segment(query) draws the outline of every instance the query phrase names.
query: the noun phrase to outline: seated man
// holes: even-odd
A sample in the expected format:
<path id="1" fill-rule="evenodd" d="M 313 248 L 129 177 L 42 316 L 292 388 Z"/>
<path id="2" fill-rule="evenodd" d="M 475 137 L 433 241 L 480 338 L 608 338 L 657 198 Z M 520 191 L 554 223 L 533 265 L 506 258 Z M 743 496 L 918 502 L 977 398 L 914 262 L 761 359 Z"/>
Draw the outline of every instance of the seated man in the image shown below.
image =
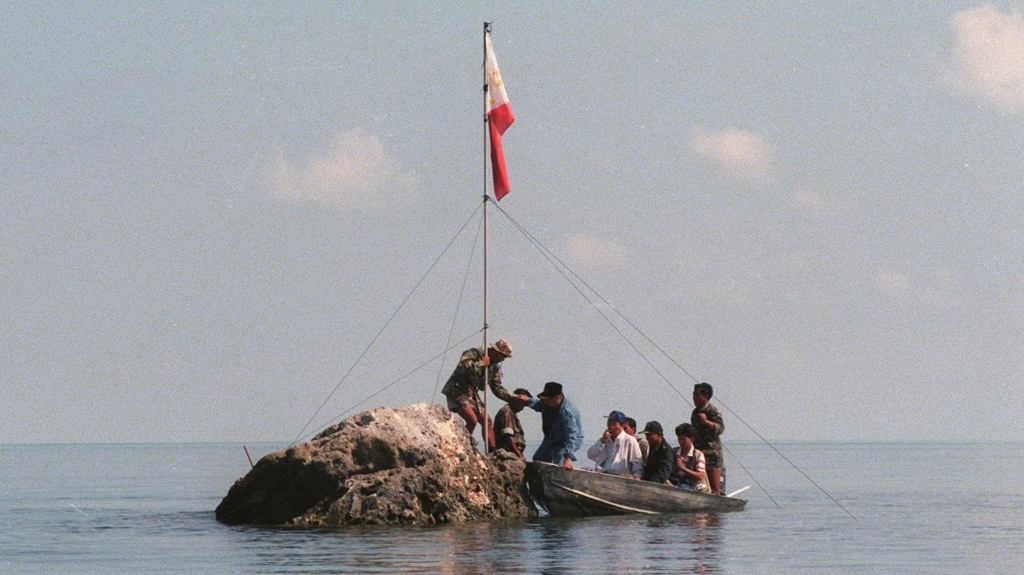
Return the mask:
<path id="1" fill-rule="evenodd" d="M 596 461 L 596 471 L 618 475 L 630 475 L 639 480 L 643 474 L 643 462 L 638 443 L 634 437 L 624 433 L 623 425 L 627 417 L 620 411 L 612 411 L 607 417 L 607 429 L 598 441 L 586 451 L 589 459 Z"/>
<path id="2" fill-rule="evenodd" d="M 669 479 L 670 483 L 681 488 L 699 491 L 706 493 L 710 492 L 706 471 L 705 455 L 694 447 L 693 442 L 696 431 L 691 423 L 682 423 L 675 430 L 679 444 L 678 448 L 674 452 L 674 468 Z"/>
<path id="3" fill-rule="evenodd" d="M 520 388 L 512 392 L 516 397 L 509 400 L 507 405 L 501 408 L 494 417 L 494 425 L 496 440 L 496 448 L 504 449 L 514 454 L 520 459 L 525 459 L 523 454 L 525 450 L 525 436 L 523 428 L 517 416 L 524 408 L 526 404 L 518 398 L 525 397 L 532 399 L 532 394 L 527 390 Z"/>
<path id="4" fill-rule="evenodd" d="M 628 435 L 632 436 L 637 440 L 640 450 L 642 458 L 646 465 L 649 454 L 650 447 L 646 439 L 643 435 L 637 435 L 637 424 L 636 420 L 630 417 L 627 417 L 624 426 L 624 430 Z"/>
<path id="5" fill-rule="evenodd" d="M 662 425 L 657 421 L 651 421 L 646 424 L 642 434 L 646 435 L 650 448 L 644 467 L 643 480 L 667 485 L 673 469 L 674 461 L 673 453 L 664 437 Z"/>

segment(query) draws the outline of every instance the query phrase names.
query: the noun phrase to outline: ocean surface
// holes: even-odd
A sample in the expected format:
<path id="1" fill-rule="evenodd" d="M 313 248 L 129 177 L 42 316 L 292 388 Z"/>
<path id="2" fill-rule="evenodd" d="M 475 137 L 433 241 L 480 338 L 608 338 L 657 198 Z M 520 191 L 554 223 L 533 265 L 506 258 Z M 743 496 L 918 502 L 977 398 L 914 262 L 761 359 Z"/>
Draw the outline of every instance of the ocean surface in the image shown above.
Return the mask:
<path id="1" fill-rule="evenodd" d="M 216 522 L 213 510 L 235 480 L 250 468 L 241 444 L 0 445 L 0 574 L 117 573 L 737 573 L 1024 573 L 1024 443 L 826 443 L 786 442 L 774 445 L 784 458 L 763 443 L 727 443 L 728 489 L 749 485 L 747 509 L 738 513 L 575 519 L 546 518 L 424 528 L 353 528 L 319 531 L 229 527 Z M 254 459 L 277 449 L 280 445 L 248 445 Z"/>

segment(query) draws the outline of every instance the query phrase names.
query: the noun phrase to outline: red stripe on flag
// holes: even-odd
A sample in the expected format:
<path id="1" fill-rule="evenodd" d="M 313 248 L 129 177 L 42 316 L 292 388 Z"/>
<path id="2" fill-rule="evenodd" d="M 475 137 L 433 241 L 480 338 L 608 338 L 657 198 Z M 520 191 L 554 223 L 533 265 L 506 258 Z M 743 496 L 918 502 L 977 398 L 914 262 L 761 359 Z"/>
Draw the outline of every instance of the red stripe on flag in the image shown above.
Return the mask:
<path id="1" fill-rule="evenodd" d="M 491 153 L 491 159 L 494 191 L 496 200 L 500 200 L 511 191 L 511 189 L 502 142 L 502 135 L 513 122 L 514 118 L 510 104 L 506 103 L 488 112 L 488 121 L 490 133 Z"/>

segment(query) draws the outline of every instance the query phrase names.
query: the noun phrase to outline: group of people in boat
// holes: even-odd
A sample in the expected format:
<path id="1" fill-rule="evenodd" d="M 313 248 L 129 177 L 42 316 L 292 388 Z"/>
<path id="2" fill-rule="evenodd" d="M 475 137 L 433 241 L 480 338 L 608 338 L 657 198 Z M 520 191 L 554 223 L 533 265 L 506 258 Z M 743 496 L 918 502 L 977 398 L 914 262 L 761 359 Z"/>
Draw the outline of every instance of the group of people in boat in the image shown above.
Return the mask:
<path id="1" fill-rule="evenodd" d="M 511 345 L 502 338 L 487 348 L 472 348 L 463 352 L 456 368 L 442 389 L 449 410 L 462 416 L 471 435 L 479 423 L 488 426 L 488 452 L 503 449 L 525 460 L 525 435 L 518 414 L 528 407 L 541 413 L 543 439 L 531 459 L 556 464 L 572 471 L 583 440 L 582 423 L 579 410 L 565 397 L 561 383 L 548 382 L 536 397 L 523 387 L 510 392 L 502 385 L 501 363 L 512 356 Z M 689 422 L 674 427 L 678 447 L 670 448 L 661 423 L 649 420 L 638 435 L 636 421 L 618 410 L 608 413 L 605 433 L 587 451 L 587 457 L 594 462 L 593 471 L 632 477 L 636 479 L 721 495 L 724 489 L 724 464 L 720 435 L 725 431 L 721 412 L 710 403 L 714 389 L 708 382 L 694 385 L 693 398 L 694 408 Z M 479 394 L 489 384 L 492 393 L 507 404 L 498 411 L 493 420 L 485 414 Z"/>

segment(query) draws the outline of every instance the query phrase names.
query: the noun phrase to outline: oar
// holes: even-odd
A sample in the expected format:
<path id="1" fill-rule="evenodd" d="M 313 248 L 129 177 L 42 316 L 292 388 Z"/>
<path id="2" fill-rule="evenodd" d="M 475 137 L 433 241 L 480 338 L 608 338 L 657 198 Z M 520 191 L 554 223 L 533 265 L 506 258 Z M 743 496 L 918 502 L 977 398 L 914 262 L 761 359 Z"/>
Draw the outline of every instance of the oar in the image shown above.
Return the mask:
<path id="1" fill-rule="evenodd" d="M 726 495 L 726 497 L 730 497 L 730 498 L 734 496 L 750 489 L 750 486 L 748 485 Z"/>

